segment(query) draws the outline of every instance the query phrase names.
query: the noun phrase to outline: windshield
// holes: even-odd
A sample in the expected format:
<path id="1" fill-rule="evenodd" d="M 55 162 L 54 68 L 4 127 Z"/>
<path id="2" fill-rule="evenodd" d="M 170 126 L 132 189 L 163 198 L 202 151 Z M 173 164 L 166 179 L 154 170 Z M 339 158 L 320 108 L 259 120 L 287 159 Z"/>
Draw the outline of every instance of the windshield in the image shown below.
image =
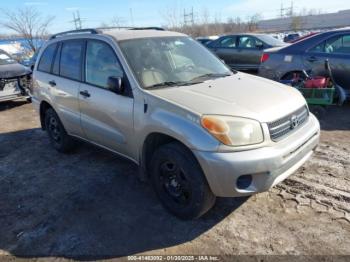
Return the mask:
<path id="1" fill-rule="evenodd" d="M 130 66 L 137 78 L 140 84 L 144 88 L 148 88 L 192 84 L 203 82 L 204 80 L 232 75 L 232 73 L 223 63 L 208 50 L 196 41 L 188 37 L 157 37 L 151 38 L 125 40 L 120 42 L 120 46 Z"/>
<path id="2" fill-rule="evenodd" d="M 2 52 L 0 52 L 0 65 L 4 65 L 16 63 L 14 62 L 17 62 L 6 53 Z"/>
<path id="3" fill-rule="evenodd" d="M 277 39 L 270 35 L 260 35 L 257 37 L 267 44 L 271 46 L 284 46 L 287 44 L 283 42 L 282 41 Z"/>

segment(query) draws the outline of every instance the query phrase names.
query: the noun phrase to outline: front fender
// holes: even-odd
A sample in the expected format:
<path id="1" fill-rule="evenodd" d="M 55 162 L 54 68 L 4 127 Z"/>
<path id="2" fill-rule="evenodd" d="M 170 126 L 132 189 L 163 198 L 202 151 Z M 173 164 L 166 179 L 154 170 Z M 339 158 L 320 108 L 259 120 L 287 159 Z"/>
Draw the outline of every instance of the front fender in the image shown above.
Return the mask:
<path id="1" fill-rule="evenodd" d="M 156 108 L 152 113 L 148 119 L 148 124 L 144 128 L 143 137 L 142 141 L 146 140 L 147 136 L 153 133 L 160 133 L 171 137 L 179 141 L 185 145 L 189 148 L 193 150 L 206 151 L 218 151 L 219 143 L 216 139 L 200 126 L 200 117 L 196 115 L 186 111 L 173 113 L 160 108 Z"/>

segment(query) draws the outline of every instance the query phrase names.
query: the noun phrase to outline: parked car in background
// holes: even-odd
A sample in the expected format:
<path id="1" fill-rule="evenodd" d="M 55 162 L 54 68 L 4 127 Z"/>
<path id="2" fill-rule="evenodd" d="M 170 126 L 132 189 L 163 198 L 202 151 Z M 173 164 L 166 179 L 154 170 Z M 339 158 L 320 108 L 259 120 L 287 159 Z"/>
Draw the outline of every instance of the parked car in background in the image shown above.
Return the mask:
<path id="1" fill-rule="evenodd" d="M 213 41 L 213 40 L 206 38 L 196 38 L 196 40 L 205 46 L 211 42 Z"/>
<path id="2" fill-rule="evenodd" d="M 20 64 L 7 53 L 1 50 L 0 51 L 0 102 L 5 101 L 12 100 L 23 97 L 28 97 L 29 91 L 31 84 L 31 70 L 27 67 Z"/>
<path id="3" fill-rule="evenodd" d="M 273 47 L 285 46 L 286 44 L 270 35 L 264 34 L 237 34 L 233 35 L 227 35 L 223 36 L 216 40 L 208 44 L 207 47 L 211 50 L 229 66 L 233 69 L 242 70 L 258 70 L 260 63 L 260 59 L 262 54 L 265 49 Z"/>
<path id="4" fill-rule="evenodd" d="M 318 33 L 316 32 L 312 32 L 307 34 L 306 34 L 300 37 L 293 40 L 289 41 L 289 43 L 293 43 L 298 42 L 305 39 L 310 37 Z"/>
<path id="5" fill-rule="evenodd" d="M 233 72 L 206 48 L 188 36 L 177 32 L 135 29 L 103 30 L 90 29 L 63 33 L 52 36 L 40 53 L 34 69 L 33 103 L 40 116 L 42 128 L 47 131 L 52 146 L 61 152 L 68 152 L 74 145 L 74 138 L 81 139 L 124 156 L 137 164 L 143 174 L 151 180 L 154 189 L 165 208 L 180 218 L 189 219 L 201 216 L 214 205 L 216 196 L 225 197 L 245 196 L 267 190 L 288 177 L 300 167 L 311 155 L 318 143 L 320 133 L 318 121 L 309 111 L 305 100 L 299 92 L 291 87 L 240 72 Z"/>
<path id="6" fill-rule="evenodd" d="M 211 36 L 207 37 L 197 37 L 196 40 L 205 46 L 206 46 L 213 41 L 219 38 L 218 36 Z"/>
<path id="7" fill-rule="evenodd" d="M 296 33 L 291 33 L 293 34 L 288 34 L 284 37 L 283 41 L 287 43 L 290 43 L 295 40 L 301 37 L 300 34 Z"/>
<path id="8" fill-rule="evenodd" d="M 259 75 L 270 79 L 279 80 L 291 80 L 295 74 L 299 74 L 304 70 L 308 72 L 312 72 L 313 75 L 323 75 L 327 74 L 325 67 L 325 61 L 328 60 L 331 68 L 334 79 L 338 85 L 345 89 L 348 97 L 350 92 L 350 29 L 340 29 L 317 34 L 288 46 L 281 48 L 274 48 L 265 50 L 261 60 L 262 62 L 259 69 Z"/>

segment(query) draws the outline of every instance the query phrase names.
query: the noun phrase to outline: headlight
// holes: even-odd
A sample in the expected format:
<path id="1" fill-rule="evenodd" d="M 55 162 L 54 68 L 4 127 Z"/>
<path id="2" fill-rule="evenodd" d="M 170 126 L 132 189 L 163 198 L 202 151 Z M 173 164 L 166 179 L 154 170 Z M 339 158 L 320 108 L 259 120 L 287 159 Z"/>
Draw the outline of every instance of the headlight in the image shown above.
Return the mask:
<path id="1" fill-rule="evenodd" d="M 201 119 L 201 124 L 207 131 L 221 142 L 226 145 L 231 146 L 239 146 L 257 144 L 264 141 L 262 129 L 260 123 L 257 121 L 250 119 L 235 117 L 226 116 L 208 115 L 204 115 Z"/>

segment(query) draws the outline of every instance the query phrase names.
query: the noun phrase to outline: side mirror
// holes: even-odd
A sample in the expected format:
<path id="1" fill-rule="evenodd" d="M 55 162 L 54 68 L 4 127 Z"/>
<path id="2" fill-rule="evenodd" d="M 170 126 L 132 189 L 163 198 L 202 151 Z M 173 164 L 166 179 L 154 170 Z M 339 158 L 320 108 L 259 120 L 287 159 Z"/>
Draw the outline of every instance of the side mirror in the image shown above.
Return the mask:
<path id="1" fill-rule="evenodd" d="M 118 94 L 123 94 L 125 90 L 124 91 L 124 87 L 122 83 L 122 77 L 111 76 L 108 78 L 107 85 L 107 86 L 109 90 Z"/>

